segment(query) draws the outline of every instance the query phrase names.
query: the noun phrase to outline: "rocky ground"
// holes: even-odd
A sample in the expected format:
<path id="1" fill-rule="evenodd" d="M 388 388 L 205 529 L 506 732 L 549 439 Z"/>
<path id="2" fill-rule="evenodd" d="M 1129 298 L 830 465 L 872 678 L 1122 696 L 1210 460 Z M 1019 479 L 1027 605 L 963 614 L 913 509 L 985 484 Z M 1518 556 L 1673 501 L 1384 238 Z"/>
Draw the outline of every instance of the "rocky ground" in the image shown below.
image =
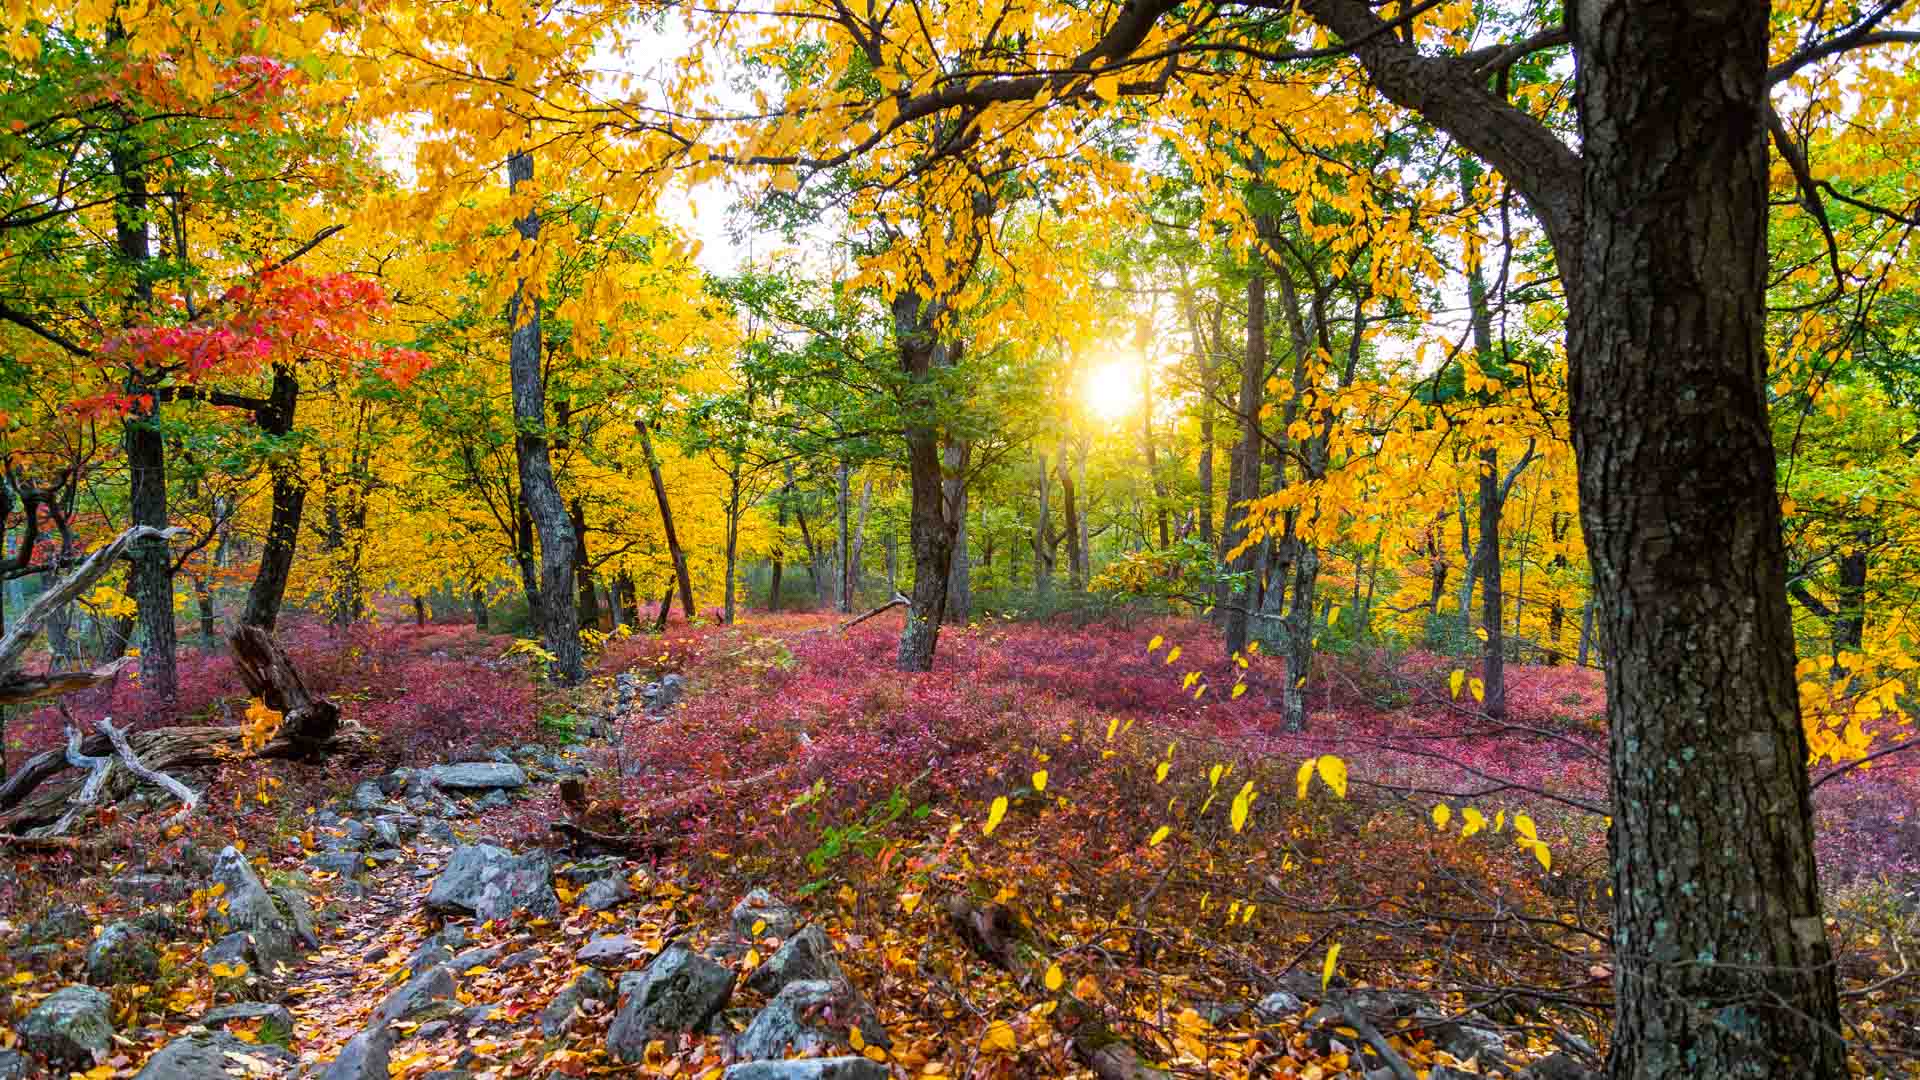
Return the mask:
<path id="1" fill-rule="evenodd" d="M 848 959 L 868 941 L 842 918 L 809 918 L 797 904 L 758 889 L 721 903 L 671 870 L 614 855 L 568 857 L 541 835 L 504 838 L 496 826 L 521 802 L 589 769 L 589 755 L 526 746 L 496 750 L 487 759 L 392 772 L 364 781 L 313 811 L 296 851 L 270 857 L 229 848 L 115 876 L 125 916 L 103 924 L 77 908 L 59 907 L 10 935 L 20 992 L 36 994 L 15 1030 L 0 1039 L 0 1080 L 70 1073 L 172 1080 L 250 1076 L 370 1080 L 628 1072 L 736 1080 L 863 1080 L 964 1071 L 915 1051 L 897 984 L 878 1008 Z M 1177 1019 L 1211 1028 L 1239 1028 L 1274 1051 L 1273 1075 L 1290 1075 L 1303 1054 L 1319 1063 L 1307 1074 L 1413 1080 L 1405 1048 L 1416 1047 L 1426 1080 L 1489 1074 L 1555 1080 L 1588 1075 L 1565 1052 L 1511 1061 L 1500 1027 L 1479 1014 L 1457 1015 L 1423 995 L 1323 986 L 1319 978 L 1296 971 L 1255 1002 L 1194 1001 Z M 196 1006 L 188 985 L 212 986 L 196 1021 L 161 1028 L 125 1026 L 124 990 L 173 980 Z M 631 722 L 656 723 L 683 690 L 676 677 L 648 686 L 622 675 L 606 713 L 587 725 L 590 735 L 612 735 Z M 1165 1075 L 1091 1021 L 1070 1035 L 1075 1066 L 1110 1079 Z M 953 930 L 983 956 L 1000 951 L 975 909 L 952 908 Z M 33 971 L 79 976 L 44 993 Z M 179 977 L 188 968 L 209 976 L 196 984 Z"/>

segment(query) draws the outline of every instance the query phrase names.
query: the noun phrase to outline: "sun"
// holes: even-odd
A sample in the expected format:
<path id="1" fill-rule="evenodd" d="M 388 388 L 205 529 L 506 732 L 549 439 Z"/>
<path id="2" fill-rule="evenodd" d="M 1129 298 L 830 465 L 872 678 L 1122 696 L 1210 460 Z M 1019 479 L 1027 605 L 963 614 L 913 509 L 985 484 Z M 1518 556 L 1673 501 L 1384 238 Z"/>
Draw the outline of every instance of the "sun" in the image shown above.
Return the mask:
<path id="1" fill-rule="evenodd" d="M 1092 412 L 1102 420 L 1115 421 L 1134 411 L 1139 403 L 1139 369 L 1136 363 L 1123 360 L 1115 360 L 1104 363 L 1088 372 L 1084 384 L 1085 401 Z"/>

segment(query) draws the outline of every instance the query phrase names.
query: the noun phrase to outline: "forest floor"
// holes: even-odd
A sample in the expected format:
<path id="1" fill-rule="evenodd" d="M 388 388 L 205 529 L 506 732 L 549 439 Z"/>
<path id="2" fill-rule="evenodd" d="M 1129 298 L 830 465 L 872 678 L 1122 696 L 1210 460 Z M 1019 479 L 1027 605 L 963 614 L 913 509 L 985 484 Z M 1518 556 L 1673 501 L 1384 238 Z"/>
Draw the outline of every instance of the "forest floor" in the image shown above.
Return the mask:
<path id="1" fill-rule="evenodd" d="M 453 995 L 393 1021 L 388 1076 L 719 1075 L 775 995 L 744 986 L 700 1034 L 640 1039 L 624 1063 L 608 1047 L 625 1005 L 580 983 L 590 965 L 630 980 L 676 941 L 741 977 L 780 966 L 797 937 L 783 919 L 733 914 L 749 891 L 765 889 L 832 942 L 834 961 L 885 1032 L 885 1046 L 840 1022 L 825 1047 L 878 1060 L 895 1076 L 1116 1076 L 1111 1044 L 1176 1074 L 1332 1077 L 1405 1067 L 1417 1075 L 1574 1076 L 1604 1045 L 1607 999 L 1604 692 L 1597 673 L 1565 667 L 1509 668 L 1509 717 L 1494 724 L 1450 684 L 1457 662 L 1430 655 L 1334 657 L 1313 685 L 1311 731 L 1276 732 L 1277 661 L 1226 657 L 1206 626 L 1186 620 L 1090 625 L 992 623 L 943 633 L 936 673 L 904 677 L 891 668 L 897 623 L 882 617 L 842 634 L 828 616 L 759 617 L 739 627 L 687 626 L 612 643 L 587 687 L 541 692 L 503 639 L 452 626 L 385 626 L 338 638 L 306 625 L 282 634 L 309 681 L 379 737 L 371 755 L 316 765 L 242 761 L 207 775 L 203 806 L 172 836 L 135 811 L 96 825 L 99 847 L 9 854 L 0 893 L 0 1056 L 25 1018 L 64 984 L 82 982 L 100 930 L 156 906 L 124 888 L 128 878 L 171 874 L 234 844 L 267 882 L 311 889 L 320 943 L 276 979 L 239 979 L 201 959 L 222 900 L 205 886 L 171 901 L 151 972 L 105 986 L 117 1035 L 86 1075 L 132 1075 L 221 1004 L 261 996 L 290 1004 L 290 1033 L 263 1012 L 229 1024 L 242 1042 L 284 1041 L 292 1054 L 257 1058 L 262 1073 L 319 1072 L 401 991 Z M 1904 1073 L 1920 1054 L 1911 954 L 1920 877 L 1920 763 L 1899 755 L 1819 786 L 1817 834 L 1854 1044 L 1866 1074 Z M 474 810 L 456 797 L 441 832 L 423 827 L 392 848 L 340 841 L 381 815 L 352 809 L 357 786 L 403 769 L 494 756 L 522 762 L 535 780 Z M 424 900 L 462 845 L 483 841 L 521 852 L 552 846 L 559 908 L 543 916 L 448 921 Z M 246 705 L 221 656 L 188 654 L 181 710 L 216 722 Z M 625 859 L 588 859 L 550 842 L 549 824 L 569 820 L 645 841 Z M 9 722 L 9 760 L 59 741 L 59 716 L 48 709 Z M 68 700 L 74 717 L 139 715 L 138 688 L 119 687 Z M 586 810 L 561 800 L 557 776 L 584 772 Z M 414 986 L 441 963 L 454 964 L 450 987 Z M 366 868 L 323 859 L 344 849 L 368 855 Z M 556 998 L 578 1005 L 542 1023 Z"/>

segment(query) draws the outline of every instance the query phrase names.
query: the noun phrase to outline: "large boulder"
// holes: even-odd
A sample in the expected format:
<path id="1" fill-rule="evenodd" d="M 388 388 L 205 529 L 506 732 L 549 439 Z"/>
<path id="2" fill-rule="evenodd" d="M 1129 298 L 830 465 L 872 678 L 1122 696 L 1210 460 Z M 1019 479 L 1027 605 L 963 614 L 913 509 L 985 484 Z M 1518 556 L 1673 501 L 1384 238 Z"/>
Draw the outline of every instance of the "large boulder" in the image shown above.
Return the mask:
<path id="1" fill-rule="evenodd" d="M 799 913 L 789 905 L 775 897 L 764 888 L 756 888 L 747 894 L 731 911 L 731 927 L 735 935 L 743 939 L 755 939 L 772 936 L 784 939 L 792 935 L 799 927 L 801 921 Z"/>
<path id="2" fill-rule="evenodd" d="M 24 1054 L 16 1050 L 0 1050 L 0 1080 L 29 1080 L 37 1069 L 34 1062 Z"/>
<path id="3" fill-rule="evenodd" d="M 438 913 L 469 915 L 485 920 L 502 919 L 523 908 L 532 916 L 553 918 L 559 914 L 559 901 L 552 885 L 552 867 L 547 853 L 538 850 L 519 856 L 492 844 L 465 845 L 454 851 L 444 871 L 433 886 L 426 901 L 429 909 Z"/>
<path id="4" fill-rule="evenodd" d="M 86 962 L 88 981 L 97 987 L 152 981 L 158 976 L 160 957 L 148 934 L 133 923 L 122 921 L 112 923 L 103 928 L 87 951 Z"/>
<path id="5" fill-rule="evenodd" d="M 375 1020 L 382 1024 L 402 1020 L 427 1020 L 450 1014 L 457 1006 L 455 979 L 452 972 L 447 966 L 434 966 L 418 973 L 388 995 L 375 1012 Z"/>
<path id="6" fill-rule="evenodd" d="M 863 1057 L 843 1056 L 842 1057 L 746 1062 L 727 1067 L 721 1080 L 888 1080 L 890 1073 L 886 1066 Z"/>
<path id="7" fill-rule="evenodd" d="M 603 934 L 595 936 L 576 953 L 576 959 L 581 963 L 601 969 L 615 970 L 629 966 L 643 956 L 647 947 L 636 938 L 626 934 L 609 935 Z"/>
<path id="8" fill-rule="evenodd" d="M 218 1007 L 205 1014 L 200 1021 L 200 1025 L 210 1030 L 223 1030 L 233 1025 L 252 1025 L 257 1042 L 283 1046 L 291 1041 L 295 1020 L 290 1011 L 283 1005 L 272 1003 L 238 1003 Z"/>
<path id="9" fill-rule="evenodd" d="M 348 1041 L 321 1075 L 320 1080 L 388 1080 L 390 1055 L 394 1040 L 392 1029 L 383 1023 L 376 1022 Z"/>
<path id="10" fill-rule="evenodd" d="M 661 1033 L 704 1030 L 730 999 L 734 982 L 733 971 L 678 944 L 668 947 L 643 971 L 624 976 L 619 983 L 619 1006 L 608 1032 L 608 1051 L 619 1060 L 631 1062 L 643 1059 L 647 1043 Z"/>
<path id="11" fill-rule="evenodd" d="M 614 999 L 614 987 L 605 975 L 596 970 L 587 969 L 557 995 L 541 1013 L 539 1022 L 542 1034 L 550 1038 L 566 1030 L 578 1009 L 588 1001 L 608 1002 Z"/>
<path id="12" fill-rule="evenodd" d="M 466 928 L 457 924 L 452 924 L 431 935 L 416 948 L 409 960 L 408 966 L 411 971 L 420 971 L 435 965 L 450 963 L 456 952 L 464 948 L 469 940 Z"/>
<path id="13" fill-rule="evenodd" d="M 821 1055 L 851 1048 L 848 1030 L 859 1026 L 865 1044 L 886 1048 L 892 1044 L 869 1004 L 849 984 L 824 981 L 795 981 L 787 984 L 754 1018 L 735 1043 L 735 1055 L 746 1060 L 780 1059 L 791 1053 Z"/>
<path id="14" fill-rule="evenodd" d="M 427 777 L 437 788 L 453 790 L 517 789 L 526 785 L 528 781 L 527 774 L 520 766 L 509 762 L 484 761 L 434 766 L 426 770 Z"/>
<path id="15" fill-rule="evenodd" d="M 246 857 L 234 847 L 228 846 L 218 856 L 212 874 L 213 885 L 221 887 L 221 894 L 211 902 L 207 918 L 212 936 L 220 937 L 238 932 L 250 935 L 258 969 L 270 974 L 294 960 L 293 931 L 269 890 L 262 884 Z"/>
<path id="16" fill-rule="evenodd" d="M 844 984 L 848 981 L 834 954 L 833 945 L 818 927 L 810 926 L 791 937 L 770 957 L 750 974 L 746 982 L 750 989 L 770 997 L 775 995 L 788 984 L 797 981 L 824 981 Z"/>
<path id="17" fill-rule="evenodd" d="M 169 1042 L 151 1057 L 136 1075 L 135 1080 L 229 1080 L 236 1076 L 252 1076 L 288 1070 L 298 1059 L 282 1047 L 245 1042 L 228 1033 L 203 1031 L 181 1035 Z"/>
<path id="18" fill-rule="evenodd" d="M 74 985 L 62 988 L 41 1001 L 20 1023 L 17 1030 L 26 1051 L 45 1057 L 56 1070 L 85 1071 L 104 1059 L 111 1045 L 114 1029 L 111 1019 L 111 1001 L 105 993 L 91 987 Z"/>

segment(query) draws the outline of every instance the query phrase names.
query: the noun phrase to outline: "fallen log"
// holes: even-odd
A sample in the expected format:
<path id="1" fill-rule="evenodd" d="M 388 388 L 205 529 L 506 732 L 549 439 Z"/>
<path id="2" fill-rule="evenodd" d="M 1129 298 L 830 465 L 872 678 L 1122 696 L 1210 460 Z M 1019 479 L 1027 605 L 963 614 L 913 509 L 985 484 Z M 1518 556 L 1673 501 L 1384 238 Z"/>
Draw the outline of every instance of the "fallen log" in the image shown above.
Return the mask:
<path id="1" fill-rule="evenodd" d="M 841 624 L 835 629 L 839 632 L 844 632 L 862 623 L 896 607 L 911 605 L 911 601 L 908 597 L 896 592 L 892 599 L 870 610 L 859 616 Z"/>
<path id="2" fill-rule="evenodd" d="M 130 753 L 149 770 L 173 774 L 185 769 L 219 766 L 244 759 L 308 759 L 314 752 L 313 745 L 284 730 L 260 748 L 250 751 L 245 748 L 243 728 L 235 726 L 176 726 L 138 732 L 125 736 Z M 67 813 L 74 796 L 82 793 L 79 778 L 60 775 L 69 768 L 63 751 L 51 751 L 31 759 L 0 796 L 0 832 L 42 836 Z M 80 741 L 79 752 L 85 758 L 105 757 L 109 764 L 100 783 L 99 798 L 89 805 L 105 806 L 129 795 L 141 780 L 115 753 L 113 743 L 104 733 Z M 372 749 L 372 735 L 363 728 L 348 723 L 318 746 L 322 753 L 358 753 Z"/>
<path id="3" fill-rule="evenodd" d="M 566 837 L 573 843 L 603 847 L 612 852 L 652 852 L 666 849 L 671 843 L 665 836 L 680 820 L 712 798 L 728 796 L 754 786 L 766 784 L 795 767 L 793 762 L 745 778 L 701 784 L 640 809 L 631 816 L 638 819 L 639 828 L 626 834 L 612 834 L 596 831 L 574 822 L 551 822 L 549 832 Z"/>
<path id="4" fill-rule="evenodd" d="M 0 705 L 20 704 L 48 697 L 67 694 L 111 680 L 128 667 L 138 663 L 135 657 L 124 657 L 89 671 L 64 672 L 33 675 L 12 671 L 0 677 Z"/>
<path id="5" fill-rule="evenodd" d="M 284 651 L 263 628 L 242 625 L 229 635 L 236 668 L 251 695 L 282 715 L 281 730 L 290 744 L 314 754 L 339 728 L 339 709 L 334 703 L 311 694 Z"/>

